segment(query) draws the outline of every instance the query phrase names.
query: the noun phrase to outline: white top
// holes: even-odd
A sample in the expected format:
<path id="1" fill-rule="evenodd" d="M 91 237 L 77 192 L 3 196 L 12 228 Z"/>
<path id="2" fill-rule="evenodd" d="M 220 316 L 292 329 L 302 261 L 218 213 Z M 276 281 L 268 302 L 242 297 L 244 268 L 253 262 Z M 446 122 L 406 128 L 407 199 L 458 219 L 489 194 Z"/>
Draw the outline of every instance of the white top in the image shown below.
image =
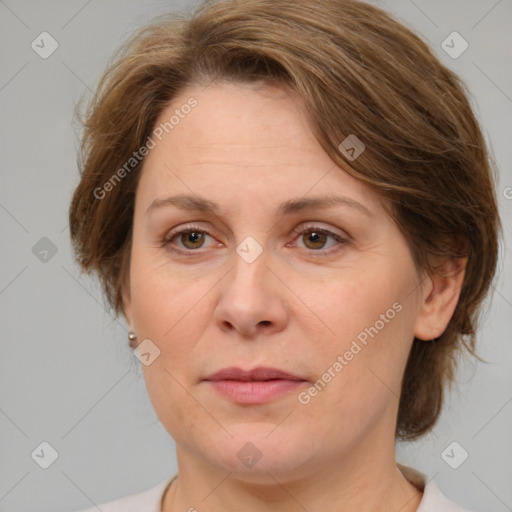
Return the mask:
<path id="1" fill-rule="evenodd" d="M 161 512 L 161 503 L 166 489 L 177 475 L 173 475 L 150 489 L 145 491 L 130 495 L 98 505 L 102 512 Z M 400 464 L 396 464 L 402 473 L 409 481 L 423 492 L 423 496 L 417 512 L 471 512 L 460 507 L 443 496 L 433 479 L 429 480 L 427 476 L 412 468 Z M 98 507 L 93 507 L 81 512 L 98 512 Z"/>

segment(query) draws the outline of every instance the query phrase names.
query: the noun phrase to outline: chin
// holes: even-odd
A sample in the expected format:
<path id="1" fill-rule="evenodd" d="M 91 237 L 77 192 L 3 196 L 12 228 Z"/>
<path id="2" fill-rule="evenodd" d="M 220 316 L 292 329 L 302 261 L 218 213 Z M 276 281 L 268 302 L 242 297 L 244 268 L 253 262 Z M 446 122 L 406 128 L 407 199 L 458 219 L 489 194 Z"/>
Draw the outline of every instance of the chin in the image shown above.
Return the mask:
<path id="1" fill-rule="evenodd" d="M 302 436 L 290 431 L 290 425 L 286 426 L 267 423 L 246 423 L 227 428 L 235 437 L 215 442 L 216 449 L 205 454 L 210 463 L 228 472 L 232 472 L 232 477 L 249 483 L 262 484 L 276 483 L 269 474 L 276 478 L 277 480 L 298 477 L 309 463 L 311 464 L 315 453 L 319 448 L 310 436 Z M 268 482 L 270 477 L 273 482 Z"/>

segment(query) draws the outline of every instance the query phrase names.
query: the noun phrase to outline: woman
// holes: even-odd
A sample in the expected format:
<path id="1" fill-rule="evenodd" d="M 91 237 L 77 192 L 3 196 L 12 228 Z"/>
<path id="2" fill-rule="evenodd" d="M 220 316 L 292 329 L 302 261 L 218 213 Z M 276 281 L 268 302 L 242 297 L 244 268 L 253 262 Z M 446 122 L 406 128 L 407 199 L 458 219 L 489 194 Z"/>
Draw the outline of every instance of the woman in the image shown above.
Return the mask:
<path id="1" fill-rule="evenodd" d="M 77 258 L 84 270 L 97 272 L 112 307 L 130 324 L 130 343 L 142 363 L 147 390 L 158 417 L 177 444 L 178 473 L 150 490 L 101 505 L 103 511 L 261 511 L 462 511 L 420 473 L 395 462 L 395 439 L 415 439 L 431 430 L 440 414 L 444 390 L 452 379 L 457 353 L 474 347 L 477 313 L 495 272 L 500 224 L 488 152 L 459 79 L 439 62 L 420 39 L 381 10 L 358 1 L 226 0 L 203 5 L 190 20 L 164 18 L 138 31 L 105 74 L 84 121 L 82 175 L 70 207 L 70 227 Z"/>

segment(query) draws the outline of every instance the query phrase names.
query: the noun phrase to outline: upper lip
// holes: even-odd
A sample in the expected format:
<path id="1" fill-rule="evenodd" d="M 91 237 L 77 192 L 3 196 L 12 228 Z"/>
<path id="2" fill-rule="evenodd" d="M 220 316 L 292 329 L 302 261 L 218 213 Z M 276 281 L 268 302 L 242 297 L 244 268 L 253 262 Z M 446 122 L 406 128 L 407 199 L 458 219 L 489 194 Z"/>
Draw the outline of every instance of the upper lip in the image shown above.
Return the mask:
<path id="1" fill-rule="evenodd" d="M 276 368 L 268 367 L 259 367 L 249 370 L 245 370 L 235 367 L 227 367 L 207 376 L 204 380 L 211 381 L 233 380 L 238 381 L 262 381 L 280 379 L 284 380 L 303 381 L 304 379 L 300 377 Z"/>

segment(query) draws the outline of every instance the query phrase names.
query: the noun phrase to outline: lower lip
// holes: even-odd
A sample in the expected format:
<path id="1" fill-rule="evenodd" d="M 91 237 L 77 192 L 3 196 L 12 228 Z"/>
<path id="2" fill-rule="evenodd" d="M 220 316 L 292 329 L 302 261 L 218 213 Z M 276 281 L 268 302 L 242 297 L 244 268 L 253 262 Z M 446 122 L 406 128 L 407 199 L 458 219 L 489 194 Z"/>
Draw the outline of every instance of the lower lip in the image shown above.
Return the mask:
<path id="1" fill-rule="evenodd" d="M 295 391 L 305 383 L 305 381 L 296 381 L 280 379 L 275 380 L 261 381 L 248 381 L 250 382 L 228 380 L 214 381 L 208 381 L 217 392 L 237 403 L 252 404 L 258 404 L 265 403 L 291 392 Z"/>

